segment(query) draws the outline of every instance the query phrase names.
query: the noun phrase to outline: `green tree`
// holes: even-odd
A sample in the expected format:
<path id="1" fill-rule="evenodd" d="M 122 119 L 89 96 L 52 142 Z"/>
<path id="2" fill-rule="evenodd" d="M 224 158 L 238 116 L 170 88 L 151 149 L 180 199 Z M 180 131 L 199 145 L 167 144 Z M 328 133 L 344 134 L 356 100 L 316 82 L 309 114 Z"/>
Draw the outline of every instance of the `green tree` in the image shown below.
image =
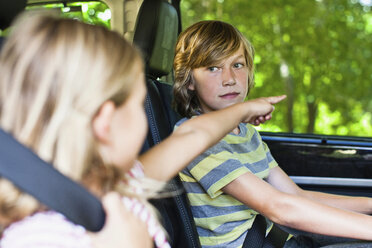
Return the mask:
<path id="1" fill-rule="evenodd" d="M 107 5 L 102 2 L 98 1 L 89 1 L 85 2 L 77 2 L 66 4 L 61 3 L 51 4 L 38 4 L 32 5 L 27 7 L 28 10 L 32 10 L 47 9 L 54 10 L 60 14 L 60 15 L 68 18 L 77 19 L 90 24 L 105 26 L 105 27 L 110 28 L 111 12 Z"/>
<path id="2" fill-rule="evenodd" d="M 255 80 L 257 84 L 251 93 L 250 97 L 283 94 L 287 94 L 288 98 L 285 103 L 278 107 L 272 121 L 265 125 L 270 131 L 283 131 L 303 133 L 314 133 L 363 136 L 372 136 L 372 82 L 372 26 L 372 14 L 369 6 L 364 6 L 356 0 L 335 0 L 331 1 L 313 0 L 265 0 L 247 1 L 243 0 L 215 1 L 183 0 L 181 5 L 183 28 L 195 22 L 204 19 L 219 19 L 230 23 L 237 27 L 254 45 L 256 52 L 255 64 L 256 68 Z"/>

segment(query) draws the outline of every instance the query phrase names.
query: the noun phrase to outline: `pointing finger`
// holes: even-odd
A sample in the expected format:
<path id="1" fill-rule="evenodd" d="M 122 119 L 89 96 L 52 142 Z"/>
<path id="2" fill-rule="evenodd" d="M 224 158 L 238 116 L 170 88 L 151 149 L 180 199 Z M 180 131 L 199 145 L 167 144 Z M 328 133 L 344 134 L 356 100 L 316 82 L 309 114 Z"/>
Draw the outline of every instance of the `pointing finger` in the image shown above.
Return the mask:
<path id="1" fill-rule="evenodd" d="M 283 100 L 287 97 L 286 95 L 282 95 L 280 96 L 276 96 L 266 97 L 266 99 L 269 103 L 274 104 L 275 104 Z"/>

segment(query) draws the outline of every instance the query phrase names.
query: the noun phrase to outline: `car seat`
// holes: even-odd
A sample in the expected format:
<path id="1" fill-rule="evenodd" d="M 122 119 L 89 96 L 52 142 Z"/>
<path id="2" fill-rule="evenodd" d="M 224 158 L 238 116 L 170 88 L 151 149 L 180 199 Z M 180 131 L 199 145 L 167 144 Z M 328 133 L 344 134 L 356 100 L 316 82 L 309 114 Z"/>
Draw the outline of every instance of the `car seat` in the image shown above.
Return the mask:
<path id="1" fill-rule="evenodd" d="M 175 7 L 170 4 L 166 1 L 158 0 L 145 0 L 142 4 L 138 15 L 134 37 L 134 44 L 142 51 L 146 66 L 146 75 L 147 95 L 145 104 L 145 108 L 149 125 L 149 132 L 142 150 L 145 151 L 165 138 L 172 132 L 174 124 L 179 118 L 175 111 L 171 109 L 172 93 L 172 85 L 162 81 L 158 78 L 171 74 L 174 54 L 174 48 L 179 31 L 179 18 Z M 161 216 L 163 224 L 169 235 L 169 240 L 172 247 L 183 248 L 197 248 L 201 247 L 192 215 L 189 203 L 178 175 L 168 183 L 171 189 L 180 193 L 172 197 L 152 200 L 151 202 L 158 210 Z"/>
<path id="2" fill-rule="evenodd" d="M 1 30 L 5 30 L 7 28 L 11 25 L 11 23 L 15 17 L 17 15 L 22 11 L 23 11 L 26 6 L 26 0 L 14 0 L 10 2 L 6 0 L 0 0 L 0 28 Z M 0 36 L 0 50 L 4 42 L 5 38 Z"/>

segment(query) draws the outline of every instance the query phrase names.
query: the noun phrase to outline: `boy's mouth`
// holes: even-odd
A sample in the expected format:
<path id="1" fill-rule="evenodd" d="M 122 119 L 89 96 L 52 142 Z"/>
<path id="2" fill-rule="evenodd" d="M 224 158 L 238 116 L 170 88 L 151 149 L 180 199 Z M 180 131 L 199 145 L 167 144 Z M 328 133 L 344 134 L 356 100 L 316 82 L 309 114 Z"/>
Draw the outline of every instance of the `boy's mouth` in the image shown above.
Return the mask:
<path id="1" fill-rule="evenodd" d="M 219 96 L 222 98 L 225 99 L 232 99 L 236 98 L 239 94 L 238 92 L 232 92 L 230 93 L 225 94 Z"/>

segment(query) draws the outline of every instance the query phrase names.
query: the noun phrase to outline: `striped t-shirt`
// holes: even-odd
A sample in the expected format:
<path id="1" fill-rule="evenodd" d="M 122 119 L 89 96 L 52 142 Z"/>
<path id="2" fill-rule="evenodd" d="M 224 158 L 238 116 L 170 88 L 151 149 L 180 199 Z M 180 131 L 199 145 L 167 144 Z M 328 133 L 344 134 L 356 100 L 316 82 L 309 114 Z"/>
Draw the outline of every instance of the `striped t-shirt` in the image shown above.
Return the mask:
<path id="1" fill-rule="evenodd" d="M 277 165 L 270 152 L 267 146 L 262 140 L 259 134 L 252 125 L 240 123 L 239 127 L 240 131 L 238 135 L 231 133 L 226 136 L 217 144 L 198 157 L 180 173 L 180 177 L 186 190 L 188 198 L 191 204 L 191 208 L 197 228 L 201 244 L 204 248 L 241 247 L 248 231 L 252 225 L 257 212 L 249 208 L 245 205 L 231 196 L 222 192 L 222 188 L 243 174 L 250 172 L 261 178 L 265 178 L 269 175 L 269 170 Z M 188 119 L 181 119 L 176 126 L 180 125 Z"/>

